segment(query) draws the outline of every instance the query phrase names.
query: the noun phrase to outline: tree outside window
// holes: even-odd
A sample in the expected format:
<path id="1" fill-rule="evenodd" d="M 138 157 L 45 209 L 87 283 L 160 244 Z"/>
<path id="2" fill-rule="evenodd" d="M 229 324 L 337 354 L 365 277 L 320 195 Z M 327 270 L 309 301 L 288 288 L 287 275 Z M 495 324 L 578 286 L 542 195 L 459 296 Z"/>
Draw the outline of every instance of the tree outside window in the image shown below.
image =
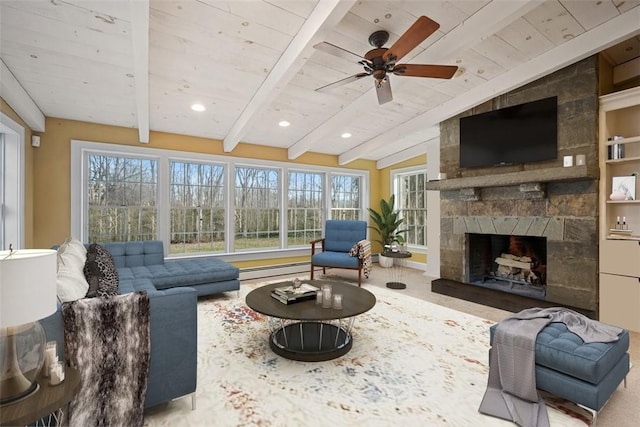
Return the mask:
<path id="1" fill-rule="evenodd" d="M 287 241 L 288 246 L 304 245 L 308 245 L 310 241 L 321 237 L 323 224 L 324 174 L 320 173 L 304 172 L 289 172 L 288 176 Z"/>
<path id="2" fill-rule="evenodd" d="M 88 234 L 89 242 L 114 242 L 157 239 L 157 164 L 155 160 L 131 157 L 90 154 L 88 158 Z"/>
<path id="3" fill-rule="evenodd" d="M 361 176 L 343 175 L 333 174 L 331 178 L 331 219 L 348 220 L 359 220 L 361 215 L 361 196 L 360 191 L 361 185 Z"/>
<path id="4" fill-rule="evenodd" d="M 248 167 L 235 167 L 235 241 L 234 250 L 274 248 L 280 248 L 280 232 L 279 228 L 280 214 L 279 171 L 275 169 Z"/>
<path id="5" fill-rule="evenodd" d="M 224 166 L 218 165 L 170 161 L 170 253 L 187 253 L 222 252 L 225 248 Z"/>
<path id="6" fill-rule="evenodd" d="M 215 254 L 291 248 L 295 250 L 307 249 L 310 241 L 321 237 L 325 219 L 357 220 L 362 218 L 368 175 L 361 171 L 276 162 L 247 159 L 230 161 L 229 157 L 138 147 L 129 147 L 84 141 L 72 141 L 72 157 L 83 160 L 72 164 L 74 205 L 72 209 L 72 233 L 86 242 L 101 242 L 147 240 L 161 240 L 169 254 Z M 280 229 L 286 226 L 286 234 Z"/>

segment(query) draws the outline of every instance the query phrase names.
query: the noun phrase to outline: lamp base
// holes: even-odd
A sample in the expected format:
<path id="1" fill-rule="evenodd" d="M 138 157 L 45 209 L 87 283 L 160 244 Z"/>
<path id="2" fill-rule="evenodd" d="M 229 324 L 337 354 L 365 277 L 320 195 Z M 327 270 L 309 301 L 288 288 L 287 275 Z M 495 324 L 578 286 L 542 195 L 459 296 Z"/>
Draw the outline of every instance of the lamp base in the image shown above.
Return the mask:
<path id="1" fill-rule="evenodd" d="M 38 390 L 39 386 L 37 382 L 30 382 L 26 377 L 22 376 L 23 377 L 15 377 L 10 379 L 4 380 L 0 383 L 0 406 L 18 402 L 30 396 Z"/>
<path id="2" fill-rule="evenodd" d="M 43 366 L 45 339 L 44 331 L 38 321 L 0 330 L 0 359 L 2 363 L 0 369 L 0 405 L 12 403 L 28 397 L 38 389 L 37 379 Z"/>

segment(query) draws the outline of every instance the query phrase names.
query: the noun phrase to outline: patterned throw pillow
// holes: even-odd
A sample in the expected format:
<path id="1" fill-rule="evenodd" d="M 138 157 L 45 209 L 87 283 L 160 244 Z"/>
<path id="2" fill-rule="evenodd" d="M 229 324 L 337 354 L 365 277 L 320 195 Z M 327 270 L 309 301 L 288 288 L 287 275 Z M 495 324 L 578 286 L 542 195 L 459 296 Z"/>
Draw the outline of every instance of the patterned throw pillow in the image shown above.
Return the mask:
<path id="1" fill-rule="evenodd" d="M 89 297 L 111 296 L 118 295 L 118 287 L 119 279 L 116 267 L 112 257 L 108 251 L 98 244 L 95 243 L 90 245 L 87 251 L 86 263 L 83 271 L 89 285 L 89 288 L 86 296 Z"/>

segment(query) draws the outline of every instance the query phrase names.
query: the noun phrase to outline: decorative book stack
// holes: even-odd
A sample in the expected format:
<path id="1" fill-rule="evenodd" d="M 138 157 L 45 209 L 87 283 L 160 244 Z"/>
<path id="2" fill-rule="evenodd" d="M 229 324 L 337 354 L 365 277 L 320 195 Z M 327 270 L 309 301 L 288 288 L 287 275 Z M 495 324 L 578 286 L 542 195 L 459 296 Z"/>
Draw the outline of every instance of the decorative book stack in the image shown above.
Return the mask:
<path id="1" fill-rule="evenodd" d="M 290 304 L 316 298 L 316 293 L 320 289 L 308 283 L 302 283 L 299 289 L 295 289 L 292 285 L 275 288 L 271 293 L 272 297 L 284 304 Z"/>

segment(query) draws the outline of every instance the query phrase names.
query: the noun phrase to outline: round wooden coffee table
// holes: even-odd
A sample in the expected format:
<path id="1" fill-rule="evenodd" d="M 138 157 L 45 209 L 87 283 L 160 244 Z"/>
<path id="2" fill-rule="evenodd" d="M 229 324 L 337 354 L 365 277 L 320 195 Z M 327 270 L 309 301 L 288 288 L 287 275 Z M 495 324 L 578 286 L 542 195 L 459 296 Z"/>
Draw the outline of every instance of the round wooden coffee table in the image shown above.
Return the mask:
<path id="1" fill-rule="evenodd" d="M 255 311 L 268 316 L 268 323 L 270 331 L 270 347 L 277 354 L 285 358 L 302 361 L 322 361 L 334 359 L 345 354 L 351 349 L 353 341 L 351 333 L 356 316 L 373 308 L 376 302 L 375 296 L 370 292 L 358 286 L 341 282 L 317 280 L 304 280 L 320 289 L 322 284 L 332 284 L 332 292 L 343 296 L 343 309 L 324 308 L 314 300 L 309 300 L 286 305 L 271 297 L 271 291 L 275 288 L 289 285 L 292 282 L 283 282 L 264 285 L 250 292 L 246 297 L 246 304 Z"/>

